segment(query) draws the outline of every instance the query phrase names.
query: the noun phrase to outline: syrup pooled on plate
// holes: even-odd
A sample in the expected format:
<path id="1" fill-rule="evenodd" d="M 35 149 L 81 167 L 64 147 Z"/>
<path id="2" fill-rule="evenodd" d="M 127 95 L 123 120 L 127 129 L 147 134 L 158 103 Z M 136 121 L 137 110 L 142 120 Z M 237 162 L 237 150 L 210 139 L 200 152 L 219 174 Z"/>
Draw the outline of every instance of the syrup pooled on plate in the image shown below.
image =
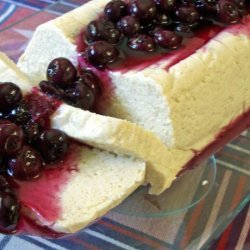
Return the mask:
<path id="1" fill-rule="evenodd" d="M 60 214 L 60 203 L 59 196 L 61 188 L 66 184 L 73 171 L 77 171 L 77 166 L 79 147 L 76 143 L 72 142 L 64 132 L 50 128 L 50 117 L 59 106 L 60 102 L 41 93 L 36 88 L 24 97 L 19 87 L 13 83 L 8 82 L 0 84 L 0 98 L 1 102 L 0 109 L 1 116 L 0 121 L 0 192 L 0 233 L 37 233 L 49 236 L 50 230 L 43 227 L 43 225 L 36 225 L 40 219 L 47 225 L 52 225 Z M 29 225 L 27 230 L 25 226 Z"/>

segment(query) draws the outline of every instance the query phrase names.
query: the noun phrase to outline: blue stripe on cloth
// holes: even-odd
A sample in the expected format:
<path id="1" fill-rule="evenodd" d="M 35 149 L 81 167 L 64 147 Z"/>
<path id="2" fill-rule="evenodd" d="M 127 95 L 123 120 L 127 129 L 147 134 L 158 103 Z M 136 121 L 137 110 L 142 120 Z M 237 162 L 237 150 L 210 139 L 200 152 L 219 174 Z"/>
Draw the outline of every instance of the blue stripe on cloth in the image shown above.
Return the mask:
<path id="1" fill-rule="evenodd" d="M 83 236 L 82 239 L 76 240 L 75 241 L 75 237 L 71 236 L 71 237 L 67 239 L 67 238 L 60 239 L 56 240 L 47 240 L 50 242 L 59 245 L 57 246 L 61 246 L 67 249 L 80 250 L 88 250 L 91 248 L 86 247 L 89 241 L 87 243 L 87 241 Z"/>
<path id="2" fill-rule="evenodd" d="M 59 248 L 52 247 L 50 246 L 45 243 L 38 241 L 33 237 L 25 236 L 20 236 L 18 237 L 26 241 L 42 248 L 42 249 L 51 250 L 58 250 Z"/>
<path id="3" fill-rule="evenodd" d="M 94 245 L 94 246 L 103 250 L 111 250 L 130 249 L 128 248 L 122 248 L 109 242 L 89 234 L 85 230 L 75 235 L 77 236 L 69 236 L 69 238 L 62 239 L 56 240 L 50 240 L 50 242 L 52 242 L 61 246 L 63 246 L 68 249 L 80 250 L 83 249 L 91 249 L 86 246 L 88 244 Z"/>
<path id="4" fill-rule="evenodd" d="M 1 5 L 0 12 L 0 24 L 4 22 L 15 12 L 16 8 L 17 7 L 12 4 L 6 3 L 5 3 Z"/>
<path id="5" fill-rule="evenodd" d="M 95 231 L 106 235 L 107 236 L 124 243 L 132 247 L 147 250 L 153 250 L 154 248 L 143 242 L 130 237 L 121 233 L 108 228 L 103 225 L 99 223 L 97 223 L 93 225 L 89 228 Z M 141 235 L 141 232 L 135 232 L 136 235 Z M 112 223 L 112 224 L 114 223 L 110 222 L 108 223 Z M 124 226 L 121 227 L 124 228 Z M 146 236 L 147 238 L 149 237 L 147 236 Z M 129 230 L 131 231 L 130 228 Z"/>
<path id="6" fill-rule="evenodd" d="M 7 245 L 11 238 L 11 236 L 6 236 L 1 240 L 0 245 L 0 249 L 3 250 L 6 246 Z"/>

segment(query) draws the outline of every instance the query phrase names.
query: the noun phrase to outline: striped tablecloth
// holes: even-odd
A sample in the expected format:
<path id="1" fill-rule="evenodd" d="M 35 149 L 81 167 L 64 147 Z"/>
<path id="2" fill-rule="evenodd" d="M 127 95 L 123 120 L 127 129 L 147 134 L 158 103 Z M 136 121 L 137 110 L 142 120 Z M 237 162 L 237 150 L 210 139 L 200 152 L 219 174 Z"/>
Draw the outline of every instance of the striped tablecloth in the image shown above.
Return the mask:
<path id="1" fill-rule="evenodd" d="M 125 249 L 196 249 L 200 248 L 211 249 L 250 249 L 250 212 L 249 203 L 250 177 L 250 132 L 246 132 L 228 145 L 216 155 L 217 161 L 217 175 L 213 186 L 208 195 L 197 205 L 187 211 L 170 217 L 160 218 L 140 218 L 127 216 L 112 212 L 98 222 L 76 235 L 61 240 L 49 240 L 37 237 L 23 236 L 8 236 L 0 235 L 0 249 L 34 250 L 45 249 Z M 52 0 L 6 0 L 0 2 L 0 50 L 6 52 L 14 61 L 20 56 L 36 26 L 76 7 L 87 1 L 81 0 L 60 1 Z"/>

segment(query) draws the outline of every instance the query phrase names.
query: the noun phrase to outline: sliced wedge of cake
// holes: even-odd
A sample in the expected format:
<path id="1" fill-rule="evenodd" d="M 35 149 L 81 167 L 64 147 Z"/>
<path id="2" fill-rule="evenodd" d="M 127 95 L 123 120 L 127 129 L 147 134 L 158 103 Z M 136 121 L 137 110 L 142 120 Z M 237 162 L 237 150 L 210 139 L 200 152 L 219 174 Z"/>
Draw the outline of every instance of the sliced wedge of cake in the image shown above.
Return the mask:
<path id="1" fill-rule="evenodd" d="M 1 233 L 10 233 L 43 235 L 49 237 L 58 237 L 65 233 L 73 233 L 92 223 L 120 203 L 145 181 L 146 166 L 144 161 L 128 156 L 123 156 L 89 147 L 68 139 L 66 135 L 60 130 L 56 130 L 50 127 L 49 123 L 45 124 L 40 120 L 34 119 L 34 109 L 38 110 L 41 104 L 41 99 L 35 97 L 36 101 L 29 102 L 31 94 L 27 92 L 33 88 L 28 79 L 5 55 L 0 53 L 0 74 L 1 82 L 0 86 L 1 106 L 0 138 L 1 164 L 4 159 L 5 167 L 1 166 L 0 185 L 0 229 Z M 32 110 L 32 117 L 27 116 L 27 110 Z M 45 109 L 35 115 L 41 116 Z M 42 119 L 47 119 L 45 114 Z M 46 108 L 51 107 L 44 104 Z M 23 98 L 21 95 L 23 89 Z M 21 106 L 25 102 L 25 106 Z"/>

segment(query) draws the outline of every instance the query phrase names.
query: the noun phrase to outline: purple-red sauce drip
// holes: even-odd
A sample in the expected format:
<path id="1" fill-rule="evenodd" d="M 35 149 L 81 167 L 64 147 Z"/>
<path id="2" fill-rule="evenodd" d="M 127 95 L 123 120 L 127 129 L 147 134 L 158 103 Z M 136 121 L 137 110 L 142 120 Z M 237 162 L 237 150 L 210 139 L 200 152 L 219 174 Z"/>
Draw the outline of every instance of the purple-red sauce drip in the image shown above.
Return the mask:
<path id="1" fill-rule="evenodd" d="M 22 207 L 21 218 L 17 230 L 17 234 L 27 234 L 39 235 L 52 238 L 64 236 L 63 234 L 54 232 L 47 227 L 35 222 L 39 217 L 39 219 L 43 218 L 48 225 L 52 226 L 62 213 L 62 206 L 60 196 L 62 190 L 66 185 L 72 174 L 78 171 L 78 161 L 79 159 L 81 146 L 71 141 L 70 149 L 64 159 L 60 162 L 55 164 L 47 165 L 47 167 L 40 178 L 32 181 L 22 182 L 16 182 L 16 190 Z M 25 211 L 29 211 L 27 215 Z M 32 217 L 31 211 L 34 213 Z"/>

